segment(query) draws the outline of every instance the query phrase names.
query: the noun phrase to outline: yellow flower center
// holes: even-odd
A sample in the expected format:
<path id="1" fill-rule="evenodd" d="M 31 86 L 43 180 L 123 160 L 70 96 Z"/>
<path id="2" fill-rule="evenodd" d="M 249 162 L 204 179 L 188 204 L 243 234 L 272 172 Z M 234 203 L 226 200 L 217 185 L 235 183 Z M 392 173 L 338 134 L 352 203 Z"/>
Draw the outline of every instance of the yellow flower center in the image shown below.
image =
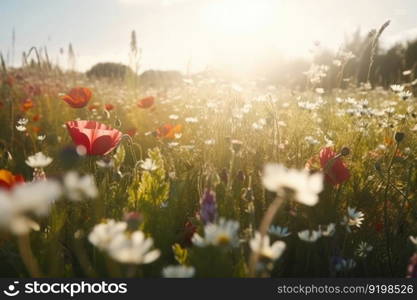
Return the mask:
<path id="1" fill-rule="evenodd" d="M 223 234 L 224 235 L 219 235 L 217 239 L 217 243 L 220 245 L 228 245 L 230 242 L 230 236 Z"/>

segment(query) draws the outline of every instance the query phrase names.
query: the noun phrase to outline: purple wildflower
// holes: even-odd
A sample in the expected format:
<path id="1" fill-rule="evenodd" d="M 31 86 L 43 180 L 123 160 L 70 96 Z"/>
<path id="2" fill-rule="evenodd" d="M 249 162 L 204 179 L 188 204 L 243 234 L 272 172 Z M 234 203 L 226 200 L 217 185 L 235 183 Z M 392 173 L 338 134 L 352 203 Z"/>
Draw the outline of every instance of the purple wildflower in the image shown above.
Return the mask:
<path id="1" fill-rule="evenodd" d="M 211 223 L 213 223 L 216 217 L 217 213 L 217 209 L 216 196 L 215 192 L 208 188 L 206 189 L 205 189 L 204 193 L 200 201 L 200 217 L 204 224 Z"/>

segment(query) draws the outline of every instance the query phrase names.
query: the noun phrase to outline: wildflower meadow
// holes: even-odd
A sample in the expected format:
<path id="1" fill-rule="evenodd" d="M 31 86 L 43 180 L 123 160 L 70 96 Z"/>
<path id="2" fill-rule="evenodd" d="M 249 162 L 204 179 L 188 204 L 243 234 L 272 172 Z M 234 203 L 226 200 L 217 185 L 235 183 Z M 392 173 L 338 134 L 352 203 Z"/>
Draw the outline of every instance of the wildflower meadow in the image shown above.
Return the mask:
<path id="1" fill-rule="evenodd" d="M 134 70 L 116 78 L 90 76 L 74 70 L 64 70 L 50 61 L 45 51 L 34 48 L 25 54 L 21 67 L 9 66 L 2 54 L 0 78 L 0 272 L 2 277 L 114 277 L 165 278 L 259 277 L 417 277 L 417 105 L 414 72 L 383 85 L 369 77 L 363 83 L 346 73 L 345 66 L 358 55 L 347 50 L 335 57 L 331 68 L 313 61 L 308 70 L 300 73 L 306 84 L 302 87 L 270 83 L 261 78 L 231 80 L 210 71 L 186 75 L 172 84 L 145 84 Z M 372 62 L 375 53 L 370 50 L 371 61 L 366 70 L 377 69 L 378 61 Z M 385 28 L 373 33 L 375 44 Z M 330 88 L 323 83 L 331 78 L 336 83 Z M 132 55 L 139 54 L 133 46 Z"/>

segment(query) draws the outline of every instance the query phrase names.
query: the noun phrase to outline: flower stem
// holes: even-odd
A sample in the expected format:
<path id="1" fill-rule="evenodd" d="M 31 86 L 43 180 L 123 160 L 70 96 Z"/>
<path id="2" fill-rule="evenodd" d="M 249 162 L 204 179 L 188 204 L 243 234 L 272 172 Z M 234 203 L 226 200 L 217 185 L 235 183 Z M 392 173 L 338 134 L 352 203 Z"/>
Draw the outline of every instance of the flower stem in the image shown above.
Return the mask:
<path id="1" fill-rule="evenodd" d="M 387 182 L 386 187 L 384 193 L 384 204 L 383 208 L 384 220 L 384 227 L 386 242 L 386 248 L 388 259 L 388 263 L 390 270 L 392 276 L 393 274 L 392 259 L 391 254 L 391 250 L 390 237 L 388 219 L 388 192 L 391 185 L 391 170 L 394 160 L 396 154 L 398 149 L 398 143 L 397 143 L 394 151 L 391 158 L 387 171 Z"/>
<path id="2" fill-rule="evenodd" d="M 281 196 L 277 195 L 275 199 L 268 208 L 263 218 L 259 227 L 259 232 L 261 236 L 261 240 L 260 244 L 262 245 L 263 243 L 263 239 L 266 234 L 268 229 L 272 222 L 274 217 L 283 203 L 283 199 Z M 249 273 L 250 277 L 256 277 L 256 267 L 259 260 L 259 254 L 255 252 L 252 252 L 249 263 Z"/>
<path id="3" fill-rule="evenodd" d="M 25 265 L 27 269 L 32 277 L 37 278 L 42 277 L 40 269 L 37 261 L 31 249 L 30 241 L 29 236 L 28 234 L 23 234 L 18 237 L 18 246 L 20 254 Z"/>

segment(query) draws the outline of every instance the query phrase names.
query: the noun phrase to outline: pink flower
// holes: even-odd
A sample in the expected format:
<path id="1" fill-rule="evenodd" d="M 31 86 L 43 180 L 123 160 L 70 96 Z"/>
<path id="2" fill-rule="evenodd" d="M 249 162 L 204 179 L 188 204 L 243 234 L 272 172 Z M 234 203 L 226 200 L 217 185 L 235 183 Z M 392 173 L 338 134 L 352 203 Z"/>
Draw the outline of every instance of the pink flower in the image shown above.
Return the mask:
<path id="1" fill-rule="evenodd" d="M 73 141 L 77 146 L 84 146 L 88 155 L 105 155 L 109 153 L 116 148 L 120 141 L 122 137 L 122 133 L 118 130 L 112 128 L 104 124 L 94 121 L 71 121 L 66 123 L 67 128 L 71 136 Z"/>

